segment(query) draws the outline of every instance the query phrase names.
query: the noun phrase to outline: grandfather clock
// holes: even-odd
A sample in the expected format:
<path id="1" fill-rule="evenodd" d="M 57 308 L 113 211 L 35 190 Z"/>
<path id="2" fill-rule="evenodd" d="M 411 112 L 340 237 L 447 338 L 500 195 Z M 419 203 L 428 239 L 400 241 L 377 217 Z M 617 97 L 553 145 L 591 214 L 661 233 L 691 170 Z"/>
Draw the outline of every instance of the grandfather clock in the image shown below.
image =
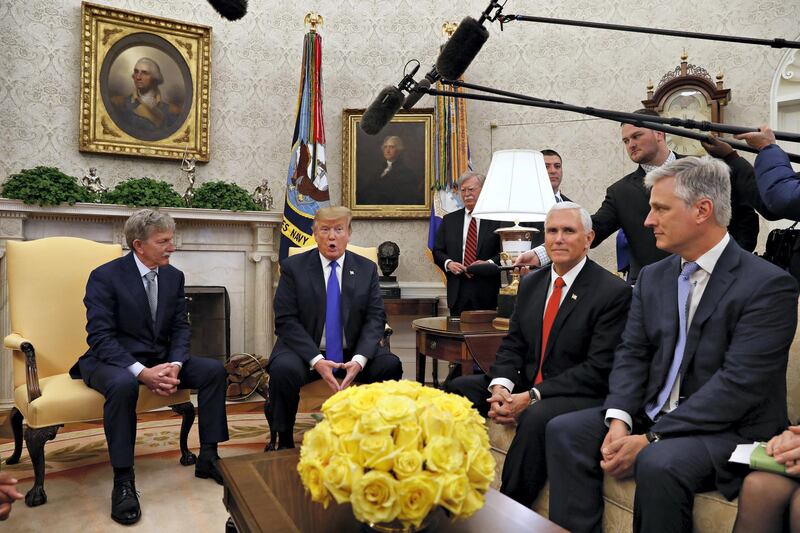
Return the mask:
<path id="1" fill-rule="evenodd" d="M 645 108 L 656 111 L 663 117 L 670 117 L 723 123 L 723 108 L 731 100 L 731 89 L 723 89 L 723 75 L 718 73 L 714 82 L 706 69 L 687 62 L 688 56 L 684 50 L 680 65 L 664 75 L 655 90 L 651 81 L 647 88 L 647 99 L 642 101 Z M 669 148 L 675 152 L 686 155 L 705 155 L 706 152 L 698 141 L 682 137 L 666 134 L 666 141 Z"/>

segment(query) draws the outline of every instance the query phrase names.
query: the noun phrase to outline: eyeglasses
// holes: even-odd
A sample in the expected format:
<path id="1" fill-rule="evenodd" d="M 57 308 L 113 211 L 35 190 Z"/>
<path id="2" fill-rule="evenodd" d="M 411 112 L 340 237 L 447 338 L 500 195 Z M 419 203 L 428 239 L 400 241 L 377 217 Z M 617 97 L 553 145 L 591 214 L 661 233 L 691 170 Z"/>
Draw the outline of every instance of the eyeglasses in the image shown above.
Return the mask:
<path id="1" fill-rule="evenodd" d="M 475 192 L 480 190 L 482 188 L 477 186 L 472 186 L 474 187 L 462 188 L 460 190 L 461 195 L 464 195 L 468 193 L 475 193 Z"/>

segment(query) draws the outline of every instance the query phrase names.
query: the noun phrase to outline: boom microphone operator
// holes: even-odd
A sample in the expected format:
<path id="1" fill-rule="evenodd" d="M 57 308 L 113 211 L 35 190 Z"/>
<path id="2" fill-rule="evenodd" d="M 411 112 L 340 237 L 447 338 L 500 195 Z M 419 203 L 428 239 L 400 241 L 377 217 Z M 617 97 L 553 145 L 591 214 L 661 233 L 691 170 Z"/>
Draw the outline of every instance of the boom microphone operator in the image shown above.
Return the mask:
<path id="1" fill-rule="evenodd" d="M 362 118 L 360 125 L 361 129 L 369 135 L 374 135 L 381 131 L 384 126 L 389 122 L 399 110 L 403 104 L 405 97 L 402 90 L 410 91 L 415 84 L 413 77 L 421 66 L 417 63 L 411 72 L 405 74 L 403 78 L 397 87 L 392 86 L 388 86 L 384 88 L 366 110 Z M 411 60 L 406 66 L 411 62 L 417 60 Z"/>

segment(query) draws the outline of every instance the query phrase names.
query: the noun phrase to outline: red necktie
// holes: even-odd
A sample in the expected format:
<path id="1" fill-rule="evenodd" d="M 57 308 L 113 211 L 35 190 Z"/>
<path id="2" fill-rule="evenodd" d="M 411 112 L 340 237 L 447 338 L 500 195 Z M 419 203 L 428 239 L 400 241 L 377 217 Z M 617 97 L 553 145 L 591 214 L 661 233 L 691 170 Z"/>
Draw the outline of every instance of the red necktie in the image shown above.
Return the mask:
<path id="1" fill-rule="evenodd" d="M 542 339 L 539 369 L 534 384 L 538 384 L 543 380 L 542 371 L 549 335 L 560 305 L 562 289 L 565 285 L 563 278 L 559 277 L 555 280 L 552 293 L 547 303 L 544 315 L 542 329 Z"/>
<path id="2" fill-rule="evenodd" d="M 463 264 L 466 268 L 476 260 L 477 250 L 477 227 L 476 218 L 472 217 L 468 229 L 465 247 Z"/>

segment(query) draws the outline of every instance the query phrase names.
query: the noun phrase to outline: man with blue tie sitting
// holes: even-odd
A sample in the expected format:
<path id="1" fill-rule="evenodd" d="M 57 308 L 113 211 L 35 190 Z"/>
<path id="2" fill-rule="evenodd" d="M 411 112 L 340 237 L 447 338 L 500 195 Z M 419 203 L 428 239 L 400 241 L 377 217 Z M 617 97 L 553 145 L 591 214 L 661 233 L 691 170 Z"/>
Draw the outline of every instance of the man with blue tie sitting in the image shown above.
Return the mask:
<path id="1" fill-rule="evenodd" d="M 729 167 L 709 157 L 689 157 L 670 162 L 646 175 L 645 184 L 650 190 L 650 210 L 644 225 L 653 230 L 658 248 L 675 254 L 640 270 L 621 344 L 617 347 L 609 383 L 609 393 L 603 406 L 563 415 L 552 420 L 547 427 L 547 466 L 550 477 L 550 519 L 573 532 L 601 531 L 603 510 L 602 485 L 604 473 L 617 478 L 633 476 L 636 482 L 633 524 L 635 532 L 691 532 L 694 494 L 716 488 L 730 500 L 737 495 L 744 473 L 728 465 L 728 458 L 737 444 L 768 439 L 787 425 L 785 380 L 789 347 L 797 324 L 797 283 L 785 271 L 741 249 L 726 231 L 731 216 Z"/>
<path id="2" fill-rule="evenodd" d="M 176 249 L 173 240 L 175 221 L 168 215 L 147 208 L 134 213 L 126 222 L 124 232 L 131 253 L 100 266 L 89 275 L 84 301 L 87 312 L 87 351 L 70 371 L 73 378 L 82 378 L 86 384 L 104 395 L 104 427 L 114 474 L 111 518 L 128 526 L 140 520 L 141 512 L 134 481 L 134 449 L 136 434 L 136 408 L 140 383 L 161 396 L 169 396 L 181 388 L 198 389 L 199 431 L 201 447 L 195 471 L 196 477 L 211 478 L 221 485 L 223 480 L 216 466 L 218 443 L 228 440 L 225 400 L 227 374 L 221 362 L 211 359 L 189 357 L 190 329 L 187 317 L 183 273 L 169 264 L 170 256 Z"/>
<path id="3" fill-rule="evenodd" d="M 345 250 L 352 234 L 351 224 L 352 214 L 348 208 L 339 206 L 318 209 L 313 224 L 313 235 L 318 248 L 284 259 L 281 263 L 281 274 L 274 300 L 276 342 L 267 367 L 270 377 L 269 398 L 271 409 L 270 427 L 278 433 L 278 448 L 293 448 L 293 428 L 299 401 L 299 390 L 304 384 L 323 378 L 333 391 L 343 390 L 355 381 L 365 383 L 402 378 L 402 366 L 398 357 L 380 344 L 386 321 L 375 262 Z"/>

